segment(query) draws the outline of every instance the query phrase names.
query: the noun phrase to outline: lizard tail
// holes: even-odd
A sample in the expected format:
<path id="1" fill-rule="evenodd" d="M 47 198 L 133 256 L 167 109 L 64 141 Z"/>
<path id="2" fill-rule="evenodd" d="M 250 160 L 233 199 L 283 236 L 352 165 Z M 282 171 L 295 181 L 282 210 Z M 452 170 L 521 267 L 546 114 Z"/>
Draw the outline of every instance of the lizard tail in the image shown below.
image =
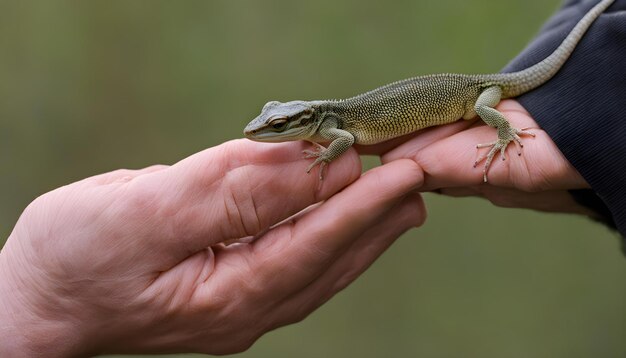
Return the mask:
<path id="1" fill-rule="evenodd" d="M 560 69 L 569 57 L 578 43 L 591 25 L 615 0 L 602 0 L 589 11 L 585 15 L 576 25 L 555 51 L 549 56 L 540 62 L 526 69 L 516 72 L 491 75 L 489 79 L 502 87 L 503 93 L 503 98 L 509 98 L 518 96 L 540 86 L 554 76 Z"/>

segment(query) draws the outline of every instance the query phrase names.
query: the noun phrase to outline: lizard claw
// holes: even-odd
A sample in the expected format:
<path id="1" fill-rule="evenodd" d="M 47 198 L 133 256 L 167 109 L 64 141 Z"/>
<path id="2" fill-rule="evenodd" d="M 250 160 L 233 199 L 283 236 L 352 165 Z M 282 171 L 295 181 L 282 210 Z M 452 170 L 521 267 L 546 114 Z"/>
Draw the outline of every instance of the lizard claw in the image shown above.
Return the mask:
<path id="1" fill-rule="evenodd" d="M 304 154 L 304 158 L 307 159 L 312 158 L 316 158 L 320 156 L 320 152 L 309 150 L 303 150 L 302 153 Z"/>
<path id="2" fill-rule="evenodd" d="M 522 146 L 520 135 L 527 135 L 535 137 L 535 134 L 530 132 L 520 130 L 510 127 L 504 134 L 499 136 L 498 140 L 488 143 L 478 144 L 475 148 L 491 148 L 488 153 L 480 156 L 476 160 L 474 164 L 475 169 L 479 163 L 486 159 L 483 171 L 483 180 L 485 183 L 488 181 L 487 174 L 493 159 L 498 152 L 500 152 L 503 161 L 507 159 L 505 153 L 506 149 L 511 142 L 514 142 L 518 150 L 518 155 L 521 156 L 521 150 Z"/>
<path id="3" fill-rule="evenodd" d="M 313 168 L 319 164 L 320 167 L 319 172 L 319 180 L 322 181 L 323 179 L 323 175 L 324 169 L 327 164 L 327 162 L 322 159 L 319 156 L 315 161 L 308 166 L 308 167 L 306 171 L 308 175 L 309 174 Z"/>
<path id="4" fill-rule="evenodd" d="M 327 164 L 327 160 L 323 159 L 323 155 L 327 149 L 323 146 L 317 143 L 312 143 L 316 146 L 316 150 L 303 150 L 304 158 L 316 158 L 314 162 L 310 164 L 306 170 L 307 174 L 310 173 L 313 168 L 318 165 L 320 166 L 319 177 L 320 181 L 323 180 L 323 173 L 324 169 Z"/>
<path id="5" fill-rule="evenodd" d="M 308 159 L 309 158 L 317 158 L 321 156 L 326 150 L 327 149 L 323 146 L 317 143 L 312 143 L 317 147 L 313 150 L 303 150 L 302 153 L 304 154 L 304 158 Z"/>

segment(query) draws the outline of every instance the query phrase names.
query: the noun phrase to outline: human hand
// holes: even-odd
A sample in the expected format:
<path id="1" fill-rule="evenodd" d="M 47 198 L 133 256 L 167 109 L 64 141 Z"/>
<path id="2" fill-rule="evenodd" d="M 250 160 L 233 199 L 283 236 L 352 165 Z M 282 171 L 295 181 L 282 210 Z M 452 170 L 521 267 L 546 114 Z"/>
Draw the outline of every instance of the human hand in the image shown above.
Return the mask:
<path id="1" fill-rule="evenodd" d="M 359 147 L 361 153 L 381 155 L 384 164 L 401 158 L 414 160 L 425 172 L 424 186 L 419 191 L 434 191 L 447 195 L 459 197 L 466 196 L 477 196 L 484 197 L 495 205 L 505 207 L 528 208 L 542 211 L 576 213 L 591 216 L 596 216 L 592 211 L 574 201 L 567 190 L 589 188 L 587 183 L 562 154 L 548 135 L 539 126 L 519 103 L 513 100 L 505 100 L 500 103 L 497 109 L 509 119 L 513 127 L 527 129 L 537 137 L 522 137 L 522 155 L 518 157 L 514 144 L 509 145 L 505 162 L 498 154 L 488 170 L 489 183 L 483 183 L 482 165 L 475 168 L 473 165 L 479 154 L 475 144 L 493 141 L 497 132 L 480 120 L 472 121 L 461 121 L 448 125 L 430 128 L 409 136 L 372 147 Z"/>
<path id="2" fill-rule="evenodd" d="M 157 166 L 139 170 L 120 170 L 93 177 L 59 188 L 38 198 L 23 213 L 0 255 L 0 356 L 82 356 L 106 353 L 151 353 L 200 352 L 216 354 L 235 353 L 246 349 L 262 334 L 277 327 L 299 321 L 355 279 L 403 232 L 422 223 L 426 215 L 419 194 L 410 193 L 422 184 L 422 172 L 414 162 L 402 160 L 379 167 L 360 176 L 360 163 L 353 149 L 332 164 L 323 183 L 316 176 L 304 174 L 308 161 L 301 158 L 302 143 L 262 144 L 239 140 L 206 150 L 169 167 Z M 253 242 L 225 246 L 222 242 L 257 235 Z M 309 207 L 306 211 L 262 233 L 265 229 Z"/>

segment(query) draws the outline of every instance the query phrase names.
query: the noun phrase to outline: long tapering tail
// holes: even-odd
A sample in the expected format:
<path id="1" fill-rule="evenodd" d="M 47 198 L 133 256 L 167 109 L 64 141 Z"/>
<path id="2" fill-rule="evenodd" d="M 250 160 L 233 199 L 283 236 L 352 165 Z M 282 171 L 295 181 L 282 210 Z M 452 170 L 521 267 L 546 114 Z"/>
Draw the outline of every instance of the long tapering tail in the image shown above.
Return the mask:
<path id="1" fill-rule="evenodd" d="M 546 82 L 558 72 L 569 57 L 581 39 L 592 24 L 615 0 L 602 0 L 589 11 L 585 15 L 576 25 L 559 46 L 552 54 L 540 62 L 526 69 L 516 72 L 490 75 L 489 79 L 501 85 L 503 90 L 503 97 L 509 98 L 518 96 L 535 88 Z"/>

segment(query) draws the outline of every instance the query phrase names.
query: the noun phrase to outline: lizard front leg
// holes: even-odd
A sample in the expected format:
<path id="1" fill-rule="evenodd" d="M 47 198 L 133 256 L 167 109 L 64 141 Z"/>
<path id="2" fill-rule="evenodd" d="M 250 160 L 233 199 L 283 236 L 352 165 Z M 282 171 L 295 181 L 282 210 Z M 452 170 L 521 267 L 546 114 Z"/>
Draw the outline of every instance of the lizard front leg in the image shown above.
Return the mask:
<path id="1" fill-rule="evenodd" d="M 318 150 L 304 150 L 305 158 L 316 158 L 314 162 L 308 167 L 307 172 L 308 174 L 315 166 L 320 165 L 319 176 L 320 180 L 323 180 L 323 170 L 326 165 L 337 158 L 351 147 L 354 142 L 354 137 L 350 132 L 337 128 L 338 124 L 337 120 L 329 118 L 322 123 L 319 128 L 316 137 L 324 141 L 330 141 L 330 145 L 326 148 L 316 143 Z"/>
<path id="2" fill-rule="evenodd" d="M 492 142 L 477 145 L 477 148 L 482 148 L 489 147 L 491 148 L 487 154 L 479 157 L 474 164 L 475 168 L 481 161 L 486 159 L 485 165 L 483 171 L 483 180 L 487 183 L 487 172 L 495 155 L 500 152 L 503 160 L 505 160 L 505 150 L 512 141 L 521 148 L 522 146 L 520 135 L 536 136 L 533 133 L 513 128 L 503 114 L 498 111 L 494 108 L 501 100 L 502 92 L 501 88 L 497 86 L 493 86 L 486 89 L 481 93 L 476 103 L 474 108 L 479 117 L 488 125 L 497 129 L 498 139 Z M 518 148 L 518 155 L 522 154 Z"/>

